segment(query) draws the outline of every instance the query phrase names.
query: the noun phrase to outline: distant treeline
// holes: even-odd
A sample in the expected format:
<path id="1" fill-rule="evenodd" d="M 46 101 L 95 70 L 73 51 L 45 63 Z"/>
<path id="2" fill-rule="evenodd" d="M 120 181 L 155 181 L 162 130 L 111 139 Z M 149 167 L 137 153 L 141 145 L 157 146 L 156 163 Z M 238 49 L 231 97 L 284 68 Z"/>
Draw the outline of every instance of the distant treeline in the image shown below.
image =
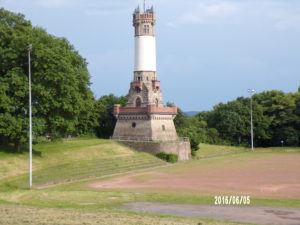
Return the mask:
<path id="1" fill-rule="evenodd" d="M 68 136 L 95 135 L 102 138 L 108 138 L 112 135 L 116 120 L 111 113 L 114 104 L 126 105 L 127 100 L 126 96 L 118 97 L 109 94 L 96 100 L 90 88 L 90 76 L 87 69 L 87 63 L 66 39 L 54 37 L 41 28 L 35 27 L 20 14 L 16 14 L 0 8 L 0 145 L 5 147 L 1 149 L 13 149 L 20 152 L 24 144 L 28 142 L 29 115 L 28 110 L 29 106 L 28 101 L 29 92 L 28 85 L 28 45 L 32 44 L 33 48 L 31 52 L 33 133 L 36 142 L 38 136 L 52 140 Z M 192 117 L 186 117 L 180 109 L 175 121 L 175 125 L 180 136 L 189 136 L 193 149 L 197 148 L 199 142 L 218 144 L 243 145 L 248 145 L 250 137 L 250 125 L 249 98 L 238 98 L 237 100 L 224 104 L 217 104 L 212 111 L 199 113 Z M 300 93 L 284 93 L 280 91 L 268 91 L 253 96 L 254 141 L 256 146 L 279 146 L 283 140 L 285 146 L 299 146 L 300 114 Z"/>
<path id="2" fill-rule="evenodd" d="M 187 117 L 181 110 L 175 120 L 177 131 L 181 136 L 188 136 L 198 142 L 215 144 L 238 145 L 249 146 L 250 142 L 250 98 L 240 97 L 225 104 L 221 103 L 214 106 L 213 110 L 199 113 L 192 117 Z M 273 90 L 260 93 L 253 95 L 253 115 L 254 145 L 262 147 L 275 146 L 300 146 L 300 86 L 297 93 L 285 93 L 281 91 Z"/>

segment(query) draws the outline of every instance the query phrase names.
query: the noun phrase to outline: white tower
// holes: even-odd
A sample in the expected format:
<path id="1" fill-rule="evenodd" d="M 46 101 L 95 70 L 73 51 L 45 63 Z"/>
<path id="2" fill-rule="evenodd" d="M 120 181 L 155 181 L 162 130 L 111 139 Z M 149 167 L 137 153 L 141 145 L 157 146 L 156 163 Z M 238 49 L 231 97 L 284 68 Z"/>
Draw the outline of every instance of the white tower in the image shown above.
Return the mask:
<path id="1" fill-rule="evenodd" d="M 128 97 L 128 101 L 126 107 L 121 107 L 117 104 L 114 108 L 114 114 L 118 120 L 115 128 L 113 137 L 120 139 L 147 140 L 178 140 L 173 120 L 177 113 L 177 107 L 164 107 L 162 97 L 162 93 L 160 87 L 160 81 L 157 80 L 156 67 L 156 52 L 155 27 L 155 14 L 152 8 L 140 12 L 139 6 L 133 13 L 134 39 L 135 45 L 134 73 L 133 82 L 131 82 Z"/>
<path id="2" fill-rule="evenodd" d="M 113 138 L 119 140 L 123 143 L 139 150 L 155 154 L 159 152 L 165 152 L 177 154 L 180 161 L 190 160 L 191 155 L 190 144 L 187 138 L 183 139 L 179 139 L 177 135 L 173 120 L 176 116 L 177 112 L 177 107 L 164 107 L 162 98 L 162 94 L 160 86 L 160 81 L 157 80 L 156 67 L 156 56 L 155 25 L 155 14 L 152 8 L 140 12 L 139 6 L 133 13 L 134 38 L 135 46 L 134 73 L 133 81 L 130 84 L 128 96 L 128 101 L 126 106 L 114 105 L 113 113 L 117 120 L 114 131 Z"/>
<path id="3" fill-rule="evenodd" d="M 156 72 L 156 44 L 154 27 L 155 23 L 155 15 L 152 8 L 141 14 L 138 7 L 133 14 L 133 25 L 135 28 L 135 58 L 134 71 L 149 71 Z"/>

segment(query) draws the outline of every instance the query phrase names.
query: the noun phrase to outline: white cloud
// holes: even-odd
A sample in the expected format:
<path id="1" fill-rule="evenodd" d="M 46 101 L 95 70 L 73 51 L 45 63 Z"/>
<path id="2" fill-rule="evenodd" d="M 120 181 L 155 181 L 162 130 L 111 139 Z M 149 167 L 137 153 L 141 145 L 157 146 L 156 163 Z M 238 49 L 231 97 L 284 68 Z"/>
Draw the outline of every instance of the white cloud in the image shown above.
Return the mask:
<path id="1" fill-rule="evenodd" d="M 300 29 L 300 15 L 286 15 L 279 18 L 277 18 L 277 22 L 275 22 L 274 27 L 275 29 L 279 31 L 283 31 L 292 29 Z"/>
<path id="2" fill-rule="evenodd" d="M 221 16 L 230 15 L 236 11 L 239 7 L 237 3 L 221 2 L 223 3 L 218 3 L 206 5 L 201 5 L 200 3 L 199 7 L 203 13 L 204 12 L 206 15 L 213 16 Z"/>
<path id="3" fill-rule="evenodd" d="M 85 11 L 86 15 L 91 16 L 102 16 L 111 15 L 112 13 L 112 11 L 108 10 L 100 10 L 94 9 L 90 9 Z"/>
<path id="4" fill-rule="evenodd" d="M 228 17 L 235 14 L 240 9 L 240 5 L 239 3 L 231 2 L 218 2 L 216 3 L 200 3 L 192 10 L 184 13 L 179 17 L 179 21 L 185 23 L 195 23 L 193 24 L 202 23 L 212 20 L 213 19 L 218 19 Z"/>
<path id="5" fill-rule="evenodd" d="M 76 5 L 76 1 L 74 0 L 73 1 L 69 0 L 36 0 L 36 4 L 44 8 L 61 8 L 68 7 Z"/>
<path id="6" fill-rule="evenodd" d="M 168 27 L 172 28 L 176 28 L 176 25 L 172 22 L 167 22 L 165 25 Z"/>
<path id="7" fill-rule="evenodd" d="M 300 29 L 300 1 L 272 0 L 266 0 L 262 1 L 254 0 L 245 0 L 241 1 L 229 0 L 200 0 L 186 0 L 186 2 L 165 0 L 163 7 L 169 7 L 168 4 L 173 5 L 173 8 L 176 8 L 176 12 L 172 16 L 167 23 L 166 26 L 171 27 L 177 27 L 181 25 L 191 24 L 192 25 L 203 25 L 208 24 L 212 25 L 225 26 L 225 24 L 230 24 L 230 27 L 237 26 L 251 29 L 270 30 L 276 30 L 280 31 Z M 157 4 L 163 5 L 159 1 Z"/>
<path id="8" fill-rule="evenodd" d="M 204 22 L 204 20 L 202 16 L 203 15 L 201 15 L 197 13 L 186 13 L 182 15 L 181 14 L 179 21 L 183 23 L 189 23 L 198 24 Z"/>

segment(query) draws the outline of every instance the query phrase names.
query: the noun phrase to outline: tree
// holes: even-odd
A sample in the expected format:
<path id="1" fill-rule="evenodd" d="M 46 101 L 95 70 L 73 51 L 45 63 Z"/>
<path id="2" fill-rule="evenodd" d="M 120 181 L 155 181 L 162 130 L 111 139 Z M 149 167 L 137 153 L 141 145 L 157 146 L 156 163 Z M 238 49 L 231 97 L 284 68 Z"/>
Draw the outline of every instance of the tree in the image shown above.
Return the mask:
<path id="1" fill-rule="evenodd" d="M 292 127 L 282 127 L 284 128 L 277 129 L 274 131 L 274 135 L 273 139 L 274 143 L 273 145 L 277 146 L 281 146 L 281 144 L 285 145 L 286 146 L 297 146 L 299 143 L 299 132 Z"/>
<path id="2" fill-rule="evenodd" d="M 300 110 L 300 97 L 299 93 L 286 93 L 274 90 L 272 91 L 268 91 L 253 95 L 253 114 L 254 136 L 254 144 L 257 146 L 261 146 L 265 147 L 270 146 L 278 146 L 281 138 L 288 145 L 297 145 L 299 142 L 299 135 L 300 119 L 299 114 Z M 215 106 L 213 110 L 208 113 L 204 114 L 208 125 L 208 128 L 214 128 L 218 131 L 220 138 L 233 144 L 248 144 L 250 139 L 250 112 L 249 108 L 250 100 L 249 98 L 240 97 L 235 100 L 224 104 L 219 104 Z M 288 137 L 287 133 L 290 133 L 290 137 Z"/>
<path id="3" fill-rule="evenodd" d="M 177 132 L 181 129 L 187 127 L 188 125 L 188 116 L 184 114 L 184 112 L 179 108 L 177 108 L 177 114 L 174 120 L 174 124 L 176 128 Z M 167 102 L 166 105 L 166 107 L 171 107 L 175 106 L 175 104 L 170 102 Z"/>
<path id="4" fill-rule="evenodd" d="M 53 137 L 60 137 L 72 133 L 78 133 L 79 126 L 81 118 L 90 112 L 90 107 L 94 100 L 93 95 L 89 87 L 89 75 L 86 62 L 65 38 L 57 38 L 46 33 L 47 32 L 40 28 L 33 27 L 29 21 L 25 20 L 23 15 L 12 13 L 1 8 L 0 13 L 0 89 L 1 96 L 0 105 L 0 135 L 3 142 L 15 142 L 16 150 L 19 151 L 21 143 L 27 140 L 28 114 L 28 68 L 27 49 L 30 42 L 33 46 L 32 53 L 32 92 L 33 114 L 33 130 L 35 135 L 40 135 L 48 133 Z M 88 128 L 79 128 L 84 131 Z"/>
<path id="5" fill-rule="evenodd" d="M 215 106 L 213 110 L 209 115 L 207 119 L 209 129 L 210 128 L 216 128 L 222 139 L 229 140 L 233 144 L 238 144 L 247 143 L 248 131 L 250 126 L 249 119 L 248 120 L 250 114 L 249 110 L 248 103 L 245 98 L 240 98 L 235 101 L 228 102 L 226 105 L 221 103 Z"/>
<path id="6" fill-rule="evenodd" d="M 112 137 L 116 122 L 116 118 L 113 115 L 113 108 L 114 104 L 119 104 L 124 107 L 127 103 L 127 97 L 125 96 L 117 97 L 112 94 L 109 95 L 103 96 L 99 99 L 97 100 L 95 108 L 96 111 L 98 116 L 98 126 L 96 129 L 96 135 L 101 138 L 107 138 Z"/>
<path id="7" fill-rule="evenodd" d="M 295 94 L 285 93 L 281 91 L 274 90 L 270 91 L 266 91 L 254 96 L 254 100 L 263 107 L 264 115 L 268 117 L 270 121 L 270 125 L 269 128 L 271 137 L 268 142 L 264 143 L 268 146 L 277 146 L 279 141 L 281 141 L 277 139 L 282 139 L 284 135 L 289 131 L 297 130 L 299 118 L 297 114 L 297 95 Z M 294 141 L 287 142 L 294 145 Z"/>

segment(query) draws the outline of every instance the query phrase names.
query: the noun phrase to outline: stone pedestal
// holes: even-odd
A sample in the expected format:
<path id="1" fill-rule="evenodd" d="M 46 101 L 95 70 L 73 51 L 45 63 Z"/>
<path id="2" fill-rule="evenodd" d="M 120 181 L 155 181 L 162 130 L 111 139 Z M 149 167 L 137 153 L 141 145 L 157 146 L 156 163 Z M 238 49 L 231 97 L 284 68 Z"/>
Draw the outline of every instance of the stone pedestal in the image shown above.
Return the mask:
<path id="1" fill-rule="evenodd" d="M 160 152 L 170 153 L 178 155 L 178 160 L 181 161 L 186 161 L 191 159 L 191 155 L 190 142 L 186 139 L 187 140 L 167 141 L 144 141 L 124 140 L 119 140 L 119 142 L 140 151 L 147 152 L 152 154 L 156 154 Z"/>

